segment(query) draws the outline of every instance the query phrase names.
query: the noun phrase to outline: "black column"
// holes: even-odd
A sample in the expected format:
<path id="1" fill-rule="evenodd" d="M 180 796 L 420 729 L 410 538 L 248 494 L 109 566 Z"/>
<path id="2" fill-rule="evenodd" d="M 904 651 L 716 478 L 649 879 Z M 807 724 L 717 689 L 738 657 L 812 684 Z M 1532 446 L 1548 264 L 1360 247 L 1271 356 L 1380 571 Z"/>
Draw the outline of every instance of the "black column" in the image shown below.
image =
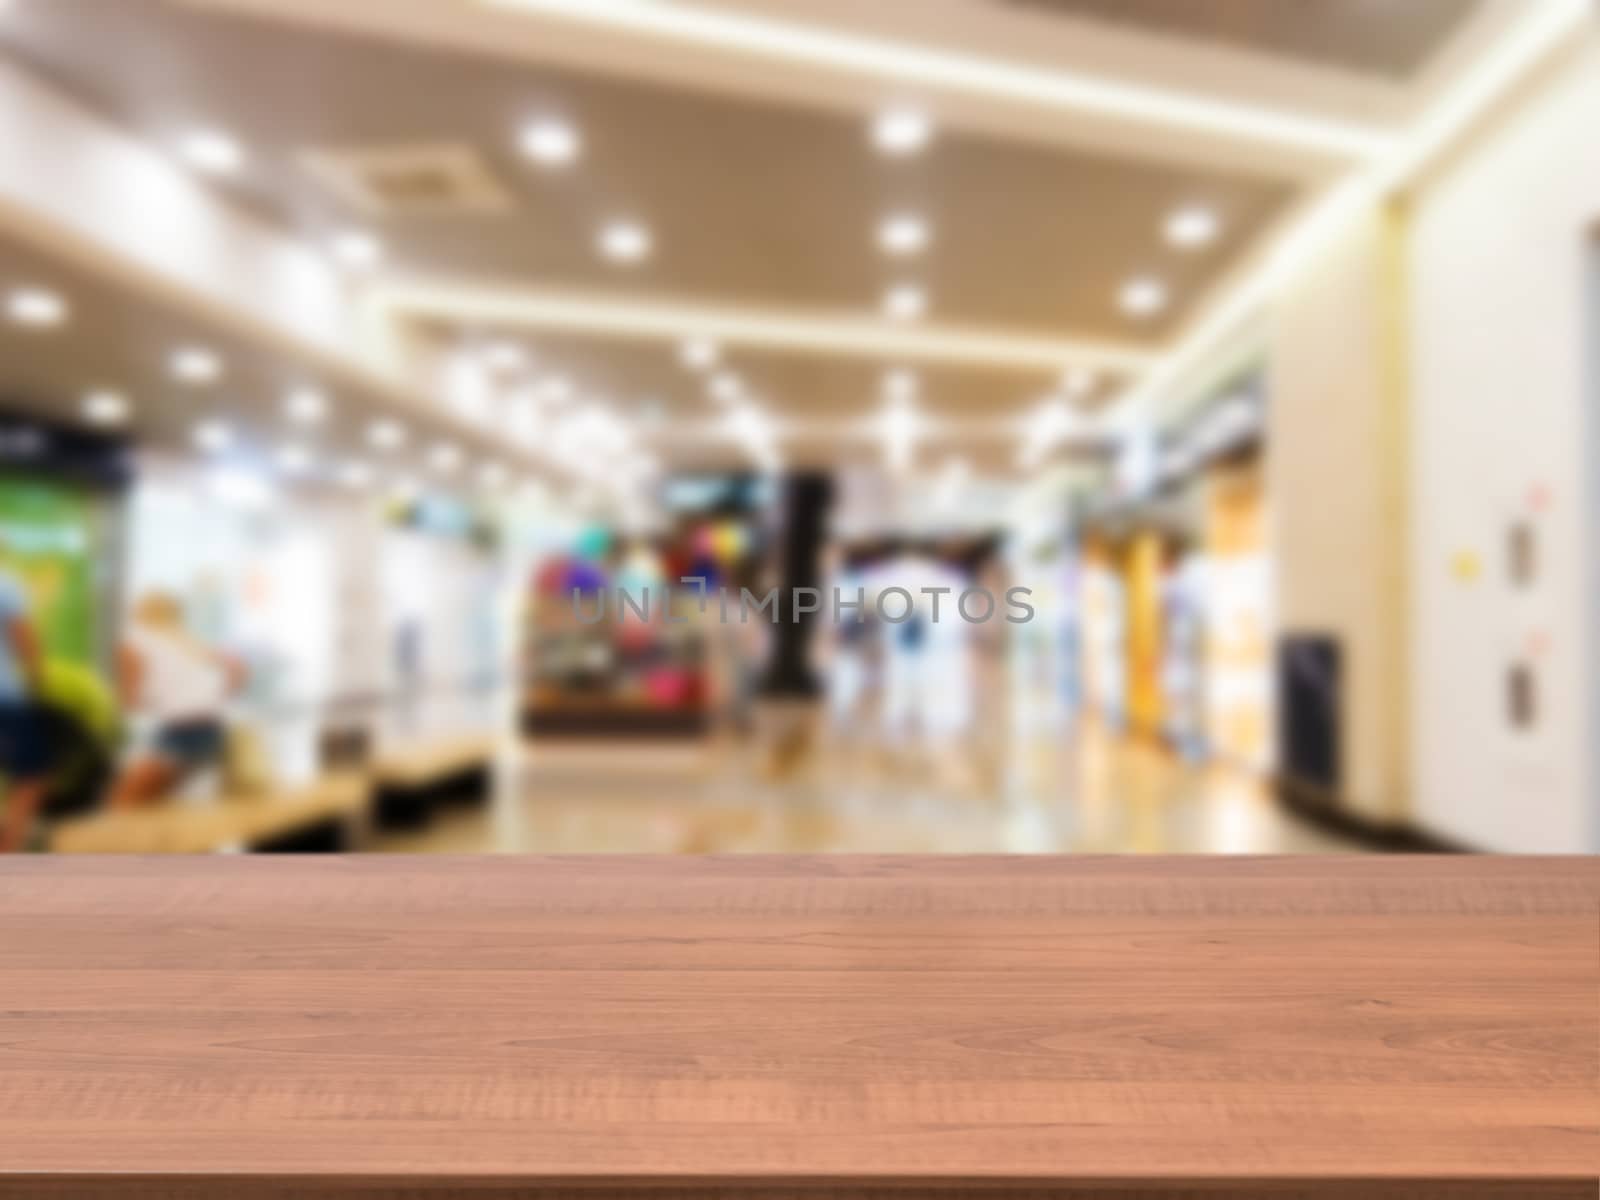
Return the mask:
<path id="1" fill-rule="evenodd" d="M 780 609 L 767 670 L 760 689 L 765 696 L 783 698 L 807 698 L 817 696 L 821 686 L 810 665 L 810 649 L 819 614 L 805 614 L 799 621 L 793 619 L 796 589 L 822 587 L 821 555 L 827 532 L 827 515 L 832 499 L 831 477 L 821 473 L 802 473 L 789 476 L 783 486 L 783 519 L 779 551 Z"/>

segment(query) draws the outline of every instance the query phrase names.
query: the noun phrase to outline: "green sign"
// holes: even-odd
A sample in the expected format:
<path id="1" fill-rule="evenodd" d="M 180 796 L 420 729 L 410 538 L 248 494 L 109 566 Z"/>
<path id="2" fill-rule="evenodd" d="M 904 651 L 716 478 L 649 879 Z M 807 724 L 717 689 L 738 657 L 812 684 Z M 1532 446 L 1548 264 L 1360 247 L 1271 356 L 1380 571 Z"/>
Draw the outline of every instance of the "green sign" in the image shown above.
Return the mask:
<path id="1" fill-rule="evenodd" d="M 0 478 L 0 568 L 20 581 L 29 594 L 33 618 L 49 656 L 88 665 L 95 655 L 97 611 L 95 581 L 100 540 L 96 507 L 88 494 L 74 488 L 44 481 Z"/>

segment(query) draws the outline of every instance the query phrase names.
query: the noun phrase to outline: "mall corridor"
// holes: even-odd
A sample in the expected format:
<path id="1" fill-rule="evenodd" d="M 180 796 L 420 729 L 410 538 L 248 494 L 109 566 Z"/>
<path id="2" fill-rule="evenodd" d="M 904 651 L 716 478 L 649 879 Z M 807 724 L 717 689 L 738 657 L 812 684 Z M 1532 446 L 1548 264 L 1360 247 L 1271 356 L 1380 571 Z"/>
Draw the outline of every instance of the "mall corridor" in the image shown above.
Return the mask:
<path id="1" fill-rule="evenodd" d="M 813 0 L 0 0 L 0 853 L 487 852 L 1305 853 L 1417 849 L 1565 855 L 1600 852 L 1600 35 L 1593 0 L 1231 0 L 943 0 L 874 4 Z"/>

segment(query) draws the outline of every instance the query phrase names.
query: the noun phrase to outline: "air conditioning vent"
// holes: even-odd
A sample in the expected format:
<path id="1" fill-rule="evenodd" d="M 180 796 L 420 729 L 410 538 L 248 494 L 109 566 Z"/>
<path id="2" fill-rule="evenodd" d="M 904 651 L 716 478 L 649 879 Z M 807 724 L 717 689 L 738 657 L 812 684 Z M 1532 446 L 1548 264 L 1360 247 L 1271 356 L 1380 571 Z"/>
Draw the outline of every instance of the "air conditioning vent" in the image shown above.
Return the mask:
<path id="1" fill-rule="evenodd" d="M 515 205 L 509 192 L 500 184 L 474 148 L 458 145 L 419 145 L 340 150 L 316 150 L 301 155 L 306 171 L 347 204 L 373 217 L 429 217 L 494 214 L 508 211 Z"/>

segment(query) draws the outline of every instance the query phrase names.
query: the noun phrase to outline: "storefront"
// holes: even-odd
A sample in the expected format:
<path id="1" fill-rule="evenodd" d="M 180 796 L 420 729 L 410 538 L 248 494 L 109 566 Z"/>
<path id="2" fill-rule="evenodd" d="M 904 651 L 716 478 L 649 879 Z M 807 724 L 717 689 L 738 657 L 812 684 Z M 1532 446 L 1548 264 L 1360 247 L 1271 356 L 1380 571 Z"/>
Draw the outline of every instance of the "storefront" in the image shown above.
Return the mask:
<path id="1" fill-rule="evenodd" d="M 193 633 L 240 656 L 248 665 L 249 700 L 259 707 L 273 709 L 320 704 L 340 689 L 338 572 L 341 526 L 326 506 L 277 487 L 265 478 L 152 456 L 143 460 L 129 510 L 126 602 L 129 614 L 143 596 L 162 591 L 180 600 Z"/>
<path id="2" fill-rule="evenodd" d="M 1158 742 L 1189 759 L 1209 758 L 1261 772 L 1271 768 L 1273 719 L 1273 591 L 1266 494 L 1261 463 L 1259 388 L 1249 381 L 1197 407 L 1190 417 L 1162 437 L 1146 479 L 1137 490 L 1125 489 L 1086 513 L 1078 535 L 1082 567 L 1078 579 L 1083 648 L 1079 670 L 1085 702 L 1112 728 Z"/>
<path id="3" fill-rule="evenodd" d="M 1204 687 L 1205 736 L 1213 756 L 1258 770 L 1270 769 L 1272 758 L 1272 598 L 1265 489 L 1258 454 L 1213 466 L 1203 479 L 1205 584 Z"/>
<path id="4" fill-rule="evenodd" d="M 20 582 L 28 595 L 33 623 L 42 640 L 47 659 L 102 672 L 107 667 L 121 577 L 123 504 L 128 477 L 126 449 L 119 441 L 80 434 L 30 419 L 0 415 L 0 568 Z"/>
<path id="5" fill-rule="evenodd" d="M 1192 720 L 1186 732 L 1213 759 L 1263 773 L 1271 768 L 1273 728 L 1273 579 L 1261 434 L 1264 399 L 1259 378 L 1251 375 L 1202 404 L 1165 440 L 1163 488 L 1183 498 L 1187 547 L 1169 575 L 1168 638 L 1183 643 L 1183 653 L 1172 655 L 1168 691 L 1193 694 Z"/>

